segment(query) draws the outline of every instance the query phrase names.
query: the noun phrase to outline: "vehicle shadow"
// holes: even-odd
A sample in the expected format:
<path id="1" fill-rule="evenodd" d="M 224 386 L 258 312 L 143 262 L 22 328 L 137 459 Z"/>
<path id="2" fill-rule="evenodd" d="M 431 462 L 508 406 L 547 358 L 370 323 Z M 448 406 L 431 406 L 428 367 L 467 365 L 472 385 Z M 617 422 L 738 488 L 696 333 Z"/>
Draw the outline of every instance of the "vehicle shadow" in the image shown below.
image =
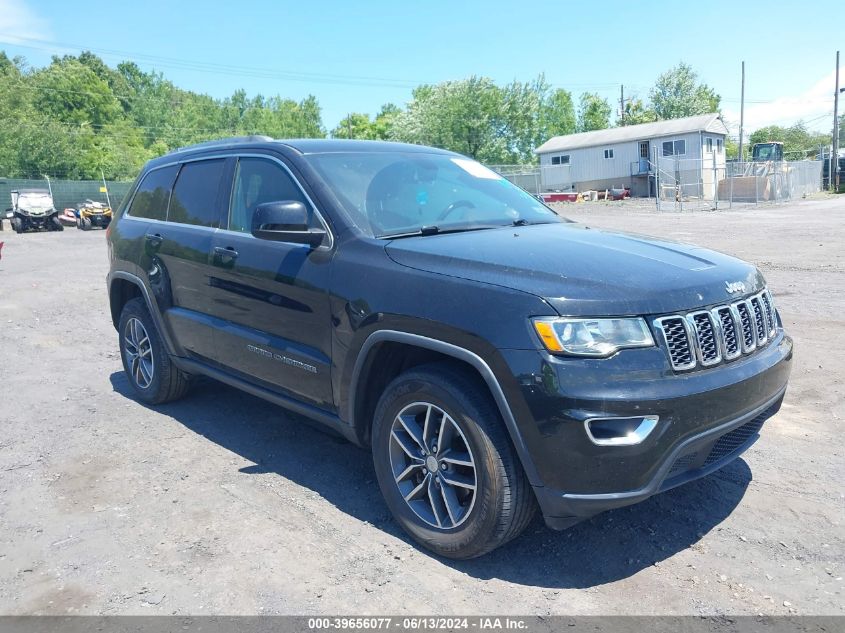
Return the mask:
<path id="1" fill-rule="evenodd" d="M 477 560 L 460 561 L 438 558 L 441 563 L 475 578 L 497 578 L 518 584 L 550 588 L 588 588 L 628 577 L 693 545 L 726 518 L 740 502 L 753 476 L 748 465 L 740 458 L 717 473 L 629 507 L 607 512 L 559 533 L 546 528 L 539 515 L 520 538 Z M 307 419 L 223 384 L 201 378 L 185 400 L 154 407 L 155 411 L 169 416 L 196 433 L 254 463 L 239 471 L 248 474 L 275 473 L 315 492 L 342 511 L 420 549 L 392 519 L 378 489 L 369 453 L 313 427 Z M 133 400 L 133 393 L 122 371 L 109 376 L 114 390 Z"/>

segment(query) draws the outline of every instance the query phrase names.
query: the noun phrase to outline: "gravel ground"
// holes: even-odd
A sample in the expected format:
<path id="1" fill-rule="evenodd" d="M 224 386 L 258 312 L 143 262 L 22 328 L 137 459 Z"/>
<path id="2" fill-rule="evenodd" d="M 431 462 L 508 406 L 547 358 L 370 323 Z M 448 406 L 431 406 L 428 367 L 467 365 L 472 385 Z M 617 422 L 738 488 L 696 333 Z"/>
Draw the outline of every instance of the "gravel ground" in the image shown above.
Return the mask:
<path id="1" fill-rule="evenodd" d="M 200 383 L 186 400 L 152 409 L 133 400 L 122 372 L 104 288 L 107 265 L 103 232 L 16 235 L 5 231 L 0 276 L 0 614 L 331 614 L 335 613 L 534 614 L 843 614 L 845 562 L 842 420 L 845 352 L 845 198 L 821 198 L 796 204 L 746 210 L 668 214 L 636 202 L 565 206 L 566 215 L 592 225 L 670 237 L 722 250 L 755 262 L 765 273 L 797 350 L 793 377 L 782 411 L 766 425 L 762 439 L 740 459 L 713 475 L 634 506 L 604 514 L 564 532 L 549 532 L 538 519 L 521 538 L 481 559 L 458 563 L 435 558 L 413 546 L 391 519 L 378 493 L 368 453 L 310 428 L 303 419 L 250 396 L 209 381 Z"/>

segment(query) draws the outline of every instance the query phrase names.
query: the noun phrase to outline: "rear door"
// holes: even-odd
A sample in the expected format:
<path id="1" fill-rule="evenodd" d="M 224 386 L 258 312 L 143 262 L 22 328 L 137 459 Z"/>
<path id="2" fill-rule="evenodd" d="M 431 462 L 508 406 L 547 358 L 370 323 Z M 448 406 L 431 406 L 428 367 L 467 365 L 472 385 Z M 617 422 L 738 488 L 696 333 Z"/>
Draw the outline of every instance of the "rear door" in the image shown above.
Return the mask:
<path id="1" fill-rule="evenodd" d="M 166 222 L 151 225 L 147 235 L 148 248 L 153 249 L 157 257 L 156 283 L 167 297 L 167 305 L 162 307 L 165 318 L 179 345 L 187 355 L 201 359 L 212 358 L 214 342 L 209 317 L 209 260 L 213 233 L 218 228 L 226 206 L 224 181 L 227 170 L 227 159 L 215 158 L 186 162 L 181 165 L 170 198 Z"/>
<path id="2" fill-rule="evenodd" d="M 322 246 L 315 248 L 304 245 L 258 239 L 251 234 L 252 217 L 258 205 L 267 202 L 294 200 L 304 203 L 311 212 L 311 224 L 328 229 L 308 197 L 282 161 L 269 156 L 241 156 L 234 167 L 234 176 L 227 221 L 213 237 L 210 282 L 211 311 L 221 324 L 215 331 L 217 364 L 255 382 L 306 401 L 325 409 L 333 409 L 330 375 L 331 331 L 328 291 L 329 275 L 332 251 L 330 234 Z"/>

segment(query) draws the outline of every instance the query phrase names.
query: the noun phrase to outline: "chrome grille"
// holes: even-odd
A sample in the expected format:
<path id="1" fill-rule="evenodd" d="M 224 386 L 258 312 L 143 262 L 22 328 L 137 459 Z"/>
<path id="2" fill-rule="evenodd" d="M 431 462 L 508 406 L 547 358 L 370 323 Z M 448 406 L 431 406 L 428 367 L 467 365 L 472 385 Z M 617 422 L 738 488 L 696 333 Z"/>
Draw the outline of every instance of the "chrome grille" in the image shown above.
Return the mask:
<path id="1" fill-rule="evenodd" d="M 684 317 L 675 316 L 658 319 L 657 323 L 666 343 L 673 368 L 678 370 L 689 369 L 696 365 L 695 353 L 692 346 L 690 334 Z"/>
<path id="2" fill-rule="evenodd" d="M 695 334 L 699 356 L 698 360 L 705 366 L 716 364 L 721 361 L 721 355 L 719 343 L 716 333 L 716 326 L 709 312 L 699 312 L 688 315 L 689 319 Z"/>
<path id="3" fill-rule="evenodd" d="M 754 296 L 749 301 L 753 314 L 753 319 L 756 337 L 757 337 L 757 344 L 760 345 L 764 343 L 768 337 L 768 330 L 761 301 L 759 296 Z"/>
<path id="4" fill-rule="evenodd" d="M 654 324 L 664 342 L 673 370 L 690 370 L 698 365 L 708 367 L 717 364 L 724 360 L 733 360 L 744 354 L 748 354 L 761 347 L 774 338 L 777 328 L 777 318 L 771 294 L 766 290 L 747 299 L 727 305 L 718 306 L 708 311 L 703 310 L 681 315 L 672 315 L 655 319 Z"/>
<path id="5" fill-rule="evenodd" d="M 733 305 L 739 314 L 742 333 L 742 345 L 744 353 L 748 353 L 755 348 L 756 337 L 752 321 L 751 311 L 748 305 L 744 301 Z"/>
<path id="6" fill-rule="evenodd" d="M 722 306 L 713 311 L 720 325 L 722 336 L 721 340 L 725 359 L 730 360 L 737 357 L 741 353 L 740 332 L 737 324 L 739 319 L 735 317 L 733 311 L 730 306 Z"/>
<path id="7" fill-rule="evenodd" d="M 768 333 L 769 337 L 773 336 L 776 330 L 776 321 L 772 298 L 768 290 L 760 295 L 766 318 L 768 329 Z"/>

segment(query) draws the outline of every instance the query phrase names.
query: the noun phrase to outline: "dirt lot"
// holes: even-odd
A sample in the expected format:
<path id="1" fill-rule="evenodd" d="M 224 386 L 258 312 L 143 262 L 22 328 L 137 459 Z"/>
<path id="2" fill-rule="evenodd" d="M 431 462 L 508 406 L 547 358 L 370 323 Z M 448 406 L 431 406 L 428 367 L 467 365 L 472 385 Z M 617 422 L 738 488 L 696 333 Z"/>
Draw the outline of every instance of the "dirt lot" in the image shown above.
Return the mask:
<path id="1" fill-rule="evenodd" d="M 183 402 L 148 409 L 131 398 L 121 367 L 103 285 L 107 266 L 103 232 L 15 235 L 6 230 L 0 280 L 0 614 L 222 614 L 287 613 L 584 614 L 844 613 L 845 537 L 845 465 L 843 444 L 845 335 L 845 197 L 763 209 L 658 215 L 651 207 L 627 203 L 567 206 L 566 214 L 591 225 L 664 236 L 719 249 L 755 262 L 766 276 L 797 349 L 793 378 L 782 412 L 768 423 L 761 440 L 742 458 L 719 473 L 629 508 L 610 512 L 562 533 L 548 531 L 538 519 L 520 539 L 480 560 L 457 563 L 437 559 L 414 547 L 390 518 L 378 493 L 368 453 L 307 427 L 300 418 L 228 387 L 205 381 Z"/>

